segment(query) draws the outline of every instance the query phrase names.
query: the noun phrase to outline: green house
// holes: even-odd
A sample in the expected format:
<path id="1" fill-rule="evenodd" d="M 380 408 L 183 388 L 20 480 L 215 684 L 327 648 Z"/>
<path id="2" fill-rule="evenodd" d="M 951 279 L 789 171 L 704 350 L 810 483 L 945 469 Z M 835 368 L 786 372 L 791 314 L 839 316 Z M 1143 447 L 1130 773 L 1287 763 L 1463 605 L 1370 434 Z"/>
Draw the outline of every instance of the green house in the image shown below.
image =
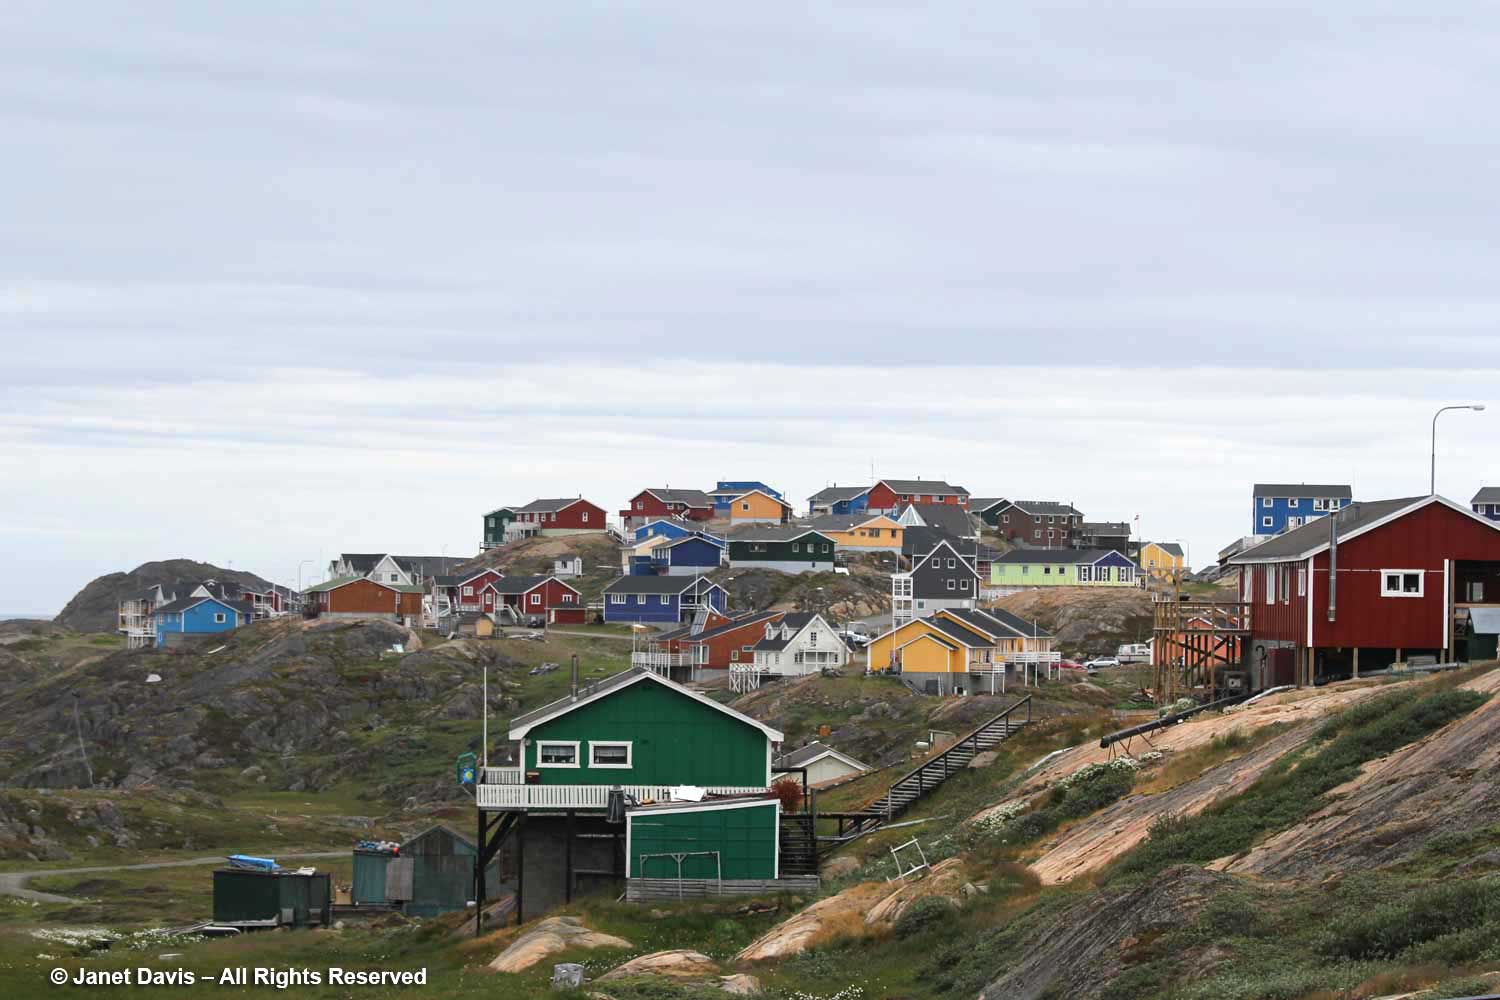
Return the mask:
<path id="1" fill-rule="evenodd" d="M 1134 562 L 1114 550 L 1079 550 L 1056 548 L 1052 549 L 1014 549 L 993 560 L 991 564 L 991 587 L 1005 591 L 1012 591 L 1029 588 L 1068 586 L 1097 587 L 1135 587 L 1139 585 L 1140 570 Z"/>
<path id="2" fill-rule="evenodd" d="M 504 543 L 506 529 L 516 516 L 515 508 L 505 506 L 492 511 L 483 516 L 483 542 L 481 548 L 486 549 L 496 547 Z"/>
<path id="3" fill-rule="evenodd" d="M 809 527 L 793 525 L 754 524 L 735 529 L 727 536 L 728 558 L 730 567 L 768 569 L 786 573 L 831 571 L 835 564 L 836 542 L 827 535 Z"/>
<path id="4" fill-rule="evenodd" d="M 688 784 L 735 794 L 765 790 L 771 782 L 771 749 L 782 740 L 782 733 L 651 671 L 636 669 L 606 679 L 571 696 L 513 720 L 508 737 L 521 743 L 523 787 L 590 786 L 577 796 L 561 800 L 586 808 L 585 801 L 605 803 L 598 793 L 614 785 L 645 790 L 638 798 L 660 798 L 654 791 Z"/>

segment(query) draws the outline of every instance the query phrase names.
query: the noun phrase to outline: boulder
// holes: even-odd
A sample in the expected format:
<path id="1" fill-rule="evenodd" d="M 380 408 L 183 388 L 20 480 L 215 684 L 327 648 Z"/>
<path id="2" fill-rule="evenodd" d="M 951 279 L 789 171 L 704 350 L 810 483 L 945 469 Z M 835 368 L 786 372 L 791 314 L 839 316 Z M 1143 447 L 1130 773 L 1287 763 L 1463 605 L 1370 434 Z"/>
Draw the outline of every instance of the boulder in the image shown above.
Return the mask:
<path id="1" fill-rule="evenodd" d="M 963 888 L 969 882 L 959 858 L 950 858 L 935 864 L 923 874 L 909 876 L 892 892 L 869 909 L 865 917 L 865 923 L 872 928 L 882 925 L 894 926 L 906 909 L 920 899 L 937 896 L 941 896 L 957 904 L 964 896 Z"/>
<path id="2" fill-rule="evenodd" d="M 499 972 L 517 972 L 530 968 L 549 956 L 573 948 L 632 948 L 631 943 L 621 938 L 597 932 L 585 926 L 577 916 L 561 916 L 544 919 L 514 941 L 488 965 L 491 970 Z"/>
<path id="3" fill-rule="evenodd" d="M 984 768 L 992 765 L 997 761 L 999 756 L 997 752 L 993 751 L 984 751 L 972 757 L 967 766 L 970 768 Z"/>
<path id="4" fill-rule="evenodd" d="M 825 878 L 839 878 L 853 873 L 861 867 L 861 863 L 858 859 L 851 856 L 841 856 L 825 863 L 820 871 Z"/>
<path id="5" fill-rule="evenodd" d="M 648 954 L 632 959 L 599 977 L 598 981 L 602 982 L 636 976 L 658 976 L 679 980 L 704 980 L 718 975 L 717 963 L 707 955 L 688 949 L 675 949 Z"/>
<path id="6" fill-rule="evenodd" d="M 762 993 L 762 987 L 760 982 L 755 976 L 747 974 L 735 974 L 727 976 L 721 976 L 719 980 L 719 988 L 725 992 L 733 995 L 748 996 L 756 995 Z"/>
<path id="7" fill-rule="evenodd" d="M 840 935 L 869 933 L 864 917 L 868 910 L 890 893 L 891 887 L 884 883 L 866 882 L 850 887 L 835 895 L 818 901 L 772 928 L 736 955 L 736 961 L 759 961 L 782 958 L 800 953 L 821 942 Z"/>

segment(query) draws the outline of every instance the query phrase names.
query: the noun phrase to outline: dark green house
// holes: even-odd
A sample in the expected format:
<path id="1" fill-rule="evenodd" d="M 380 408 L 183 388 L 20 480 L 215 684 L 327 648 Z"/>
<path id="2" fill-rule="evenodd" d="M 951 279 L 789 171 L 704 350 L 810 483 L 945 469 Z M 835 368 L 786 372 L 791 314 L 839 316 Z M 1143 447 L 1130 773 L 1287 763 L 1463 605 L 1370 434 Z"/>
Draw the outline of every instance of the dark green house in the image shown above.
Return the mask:
<path id="1" fill-rule="evenodd" d="M 674 888 L 687 879 L 686 892 L 704 891 L 700 880 L 714 881 L 716 891 L 761 891 L 780 877 L 781 803 L 770 795 L 774 749 L 783 739 L 781 732 L 653 672 L 632 668 L 513 720 L 508 735 L 516 744 L 514 767 L 482 769 L 475 792 L 484 857 L 509 842 L 517 862 L 516 889 L 520 919 L 528 919 L 589 891 L 636 892 L 631 882 L 669 879 Z M 686 851 L 682 869 L 660 859 Z"/>
<path id="2" fill-rule="evenodd" d="M 799 573 L 829 571 L 834 568 L 837 546 L 833 539 L 810 527 L 793 525 L 753 524 L 734 530 L 728 537 L 728 559 L 730 567 L 752 569 L 770 569 L 785 573 Z"/>
<path id="3" fill-rule="evenodd" d="M 506 529 L 516 516 L 515 508 L 505 506 L 492 511 L 483 516 L 483 540 L 481 548 L 486 549 L 496 547 L 504 543 Z"/>

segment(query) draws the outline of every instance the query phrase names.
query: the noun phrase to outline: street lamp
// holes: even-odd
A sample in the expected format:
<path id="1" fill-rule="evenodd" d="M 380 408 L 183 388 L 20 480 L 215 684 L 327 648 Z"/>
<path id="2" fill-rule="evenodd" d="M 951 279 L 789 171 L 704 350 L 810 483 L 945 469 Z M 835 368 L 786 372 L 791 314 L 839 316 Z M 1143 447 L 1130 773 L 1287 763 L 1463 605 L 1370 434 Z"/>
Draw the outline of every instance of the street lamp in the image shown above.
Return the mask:
<path id="1" fill-rule="evenodd" d="M 297 588 L 300 595 L 302 588 L 302 567 L 307 564 L 312 563 L 316 564 L 316 560 L 312 559 L 303 559 L 298 563 L 297 580 Z"/>
<path id="2" fill-rule="evenodd" d="M 1486 408 L 1485 404 L 1460 404 L 1441 407 L 1434 413 L 1432 423 L 1431 468 L 1430 495 L 1436 495 L 1435 478 L 1436 430 L 1438 417 L 1444 412 L 1451 410 L 1465 410 L 1482 411 Z"/>

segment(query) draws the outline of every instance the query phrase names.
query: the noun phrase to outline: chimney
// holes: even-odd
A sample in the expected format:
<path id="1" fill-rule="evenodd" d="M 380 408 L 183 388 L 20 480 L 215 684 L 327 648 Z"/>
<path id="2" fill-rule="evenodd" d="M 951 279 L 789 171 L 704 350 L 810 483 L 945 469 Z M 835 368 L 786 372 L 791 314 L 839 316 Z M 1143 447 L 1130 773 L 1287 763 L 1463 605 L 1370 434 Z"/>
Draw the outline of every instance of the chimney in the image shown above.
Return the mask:
<path id="1" fill-rule="evenodd" d="M 1328 515 L 1330 526 L 1329 553 L 1329 591 L 1327 611 L 1327 621 L 1332 622 L 1336 621 L 1337 605 L 1337 569 L 1338 522 L 1341 515 L 1338 511 Z M 1309 583 L 1309 597 L 1311 593 L 1312 582 L 1310 578 Z"/>
<path id="2" fill-rule="evenodd" d="M 571 657 L 571 663 L 570 686 L 572 700 L 576 701 L 579 693 L 579 663 L 578 654 L 574 653 Z"/>

